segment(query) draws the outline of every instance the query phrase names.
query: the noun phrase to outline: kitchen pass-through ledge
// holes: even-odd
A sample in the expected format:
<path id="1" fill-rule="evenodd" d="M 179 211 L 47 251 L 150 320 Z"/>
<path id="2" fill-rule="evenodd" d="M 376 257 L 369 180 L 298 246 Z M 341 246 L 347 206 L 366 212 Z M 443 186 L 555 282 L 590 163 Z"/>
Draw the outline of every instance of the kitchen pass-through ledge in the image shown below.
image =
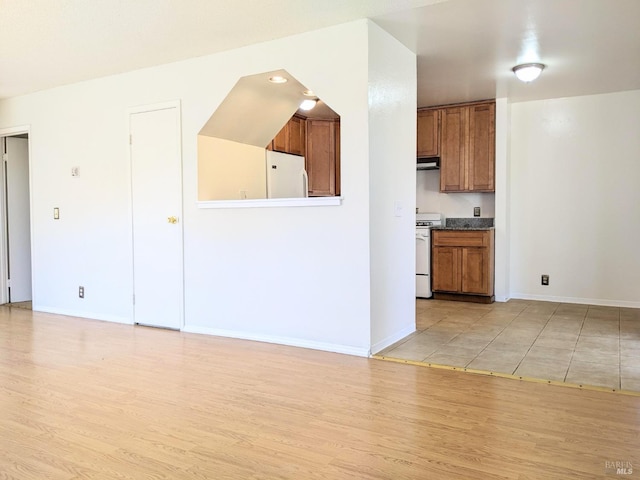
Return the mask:
<path id="1" fill-rule="evenodd" d="M 293 198 L 271 199 L 253 199 L 231 200 L 197 201 L 197 207 L 201 209 L 217 209 L 240 208 L 282 207 L 293 207 L 334 206 L 339 206 L 342 202 L 342 197 L 315 197 L 311 198 Z"/>

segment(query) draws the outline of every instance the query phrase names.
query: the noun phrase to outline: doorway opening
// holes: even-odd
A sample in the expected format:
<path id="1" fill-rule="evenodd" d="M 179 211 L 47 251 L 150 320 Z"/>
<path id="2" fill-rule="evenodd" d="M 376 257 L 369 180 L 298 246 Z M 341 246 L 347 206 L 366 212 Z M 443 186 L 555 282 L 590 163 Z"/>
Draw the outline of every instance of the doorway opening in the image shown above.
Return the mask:
<path id="1" fill-rule="evenodd" d="M 14 307 L 32 309 L 32 273 L 31 250 L 31 204 L 30 181 L 29 138 L 28 130 L 0 133 L 0 150 L 2 154 L 0 209 L 1 234 L 0 277 L 0 304 L 7 304 Z"/>

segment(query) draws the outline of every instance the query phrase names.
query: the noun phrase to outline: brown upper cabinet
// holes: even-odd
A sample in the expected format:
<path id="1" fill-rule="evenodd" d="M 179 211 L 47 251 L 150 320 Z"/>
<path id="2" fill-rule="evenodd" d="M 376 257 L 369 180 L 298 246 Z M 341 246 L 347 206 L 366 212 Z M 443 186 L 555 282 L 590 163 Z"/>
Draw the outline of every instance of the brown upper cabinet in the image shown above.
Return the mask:
<path id="1" fill-rule="evenodd" d="M 309 180 L 309 196 L 334 196 L 340 194 L 340 154 L 339 150 L 340 134 L 340 122 L 335 120 L 307 119 L 306 124 L 307 141 L 306 150 L 306 168 Z"/>
<path id="2" fill-rule="evenodd" d="M 428 157 L 440 157 L 440 123 L 441 111 L 438 109 L 422 109 L 417 112 L 417 158 Z"/>
<path id="3" fill-rule="evenodd" d="M 495 192 L 495 101 L 474 104 L 453 106 L 441 109 L 440 192 Z"/>
<path id="4" fill-rule="evenodd" d="M 291 154 L 304 156 L 309 183 L 309 196 L 335 196 L 340 195 L 340 119 L 306 119 L 295 114 L 268 145 L 267 149 Z"/>
<path id="5" fill-rule="evenodd" d="M 468 167 L 469 171 L 467 179 L 468 191 L 495 191 L 495 103 L 489 104 L 475 105 L 469 107 L 469 134 Z"/>
<path id="6" fill-rule="evenodd" d="M 306 122 L 304 118 L 294 115 L 278 133 L 267 148 L 271 150 L 303 156 L 305 156 L 306 142 Z"/>
<path id="7" fill-rule="evenodd" d="M 495 101 L 484 101 L 441 107 L 433 107 L 417 110 L 417 157 L 440 157 L 440 192 L 495 192 Z"/>

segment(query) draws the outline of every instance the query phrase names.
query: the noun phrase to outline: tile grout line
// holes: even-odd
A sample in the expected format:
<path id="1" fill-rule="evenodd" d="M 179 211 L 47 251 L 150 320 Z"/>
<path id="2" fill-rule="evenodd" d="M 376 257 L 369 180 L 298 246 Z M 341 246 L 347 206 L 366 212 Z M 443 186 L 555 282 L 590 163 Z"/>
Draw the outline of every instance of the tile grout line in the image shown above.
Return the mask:
<path id="1" fill-rule="evenodd" d="M 553 316 L 561 304 L 559 302 L 558 304 L 554 310 L 545 323 L 543 327 L 532 342 L 524 356 L 521 358 L 513 372 L 511 373 L 515 375 L 515 373 L 520 366 L 522 362 L 527 355 L 530 351 L 534 344 L 537 340 L 544 329 L 548 324 L 550 320 Z"/>
<path id="2" fill-rule="evenodd" d="M 588 307 L 582 319 L 581 325 L 573 348 L 572 353 L 567 370 L 564 377 L 563 382 L 565 382 L 572 365 L 574 356 L 575 356 L 576 349 L 580 339 L 584 325 L 585 320 L 586 320 L 589 308 Z"/>
<path id="3" fill-rule="evenodd" d="M 475 360 L 480 356 L 480 354 L 486 350 L 488 346 L 492 344 L 495 340 L 513 321 L 521 315 L 522 311 L 526 310 L 526 306 L 525 309 L 524 309 L 517 314 L 510 322 L 503 327 L 485 347 L 481 349 L 478 353 L 471 361 L 467 362 L 464 366 L 466 368 Z M 480 318 L 477 323 L 489 313 L 494 311 L 494 309 L 492 309 Z"/>
<path id="4" fill-rule="evenodd" d="M 467 326 L 465 330 L 455 335 L 445 344 L 441 345 L 439 348 L 432 352 L 423 359 L 423 362 L 426 362 L 433 354 L 438 353 L 440 347 L 445 347 L 450 344 L 450 342 L 454 340 L 464 333 L 468 332 L 469 328 L 478 323 L 487 315 L 495 310 L 493 306 L 492 308 L 482 315 L 473 323 Z M 448 316 L 447 316 L 429 327 L 423 331 L 425 332 L 429 330 L 429 329 L 443 321 L 448 319 Z M 468 362 L 464 364 L 465 367 L 476 359 L 478 355 L 484 351 L 485 346 L 479 353 Z"/>

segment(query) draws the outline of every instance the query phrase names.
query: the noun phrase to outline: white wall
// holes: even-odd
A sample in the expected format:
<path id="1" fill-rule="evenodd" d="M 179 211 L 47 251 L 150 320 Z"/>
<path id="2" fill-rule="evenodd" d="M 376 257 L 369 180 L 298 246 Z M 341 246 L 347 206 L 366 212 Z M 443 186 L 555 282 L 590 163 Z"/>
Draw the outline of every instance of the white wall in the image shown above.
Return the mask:
<path id="1" fill-rule="evenodd" d="M 495 193 L 440 193 L 440 170 L 422 170 L 417 172 L 416 184 L 417 200 L 417 206 L 421 213 L 441 213 L 448 217 L 473 217 L 473 207 L 481 207 L 481 217 L 493 218 L 495 214 Z"/>
<path id="2" fill-rule="evenodd" d="M 217 200 L 246 199 L 267 199 L 266 170 L 266 150 L 263 148 L 219 138 L 202 135 L 197 135 L 198 173 L 198 199 L 202 201 Z M 241 190 L 245 194 L 244 198 L 240 194 Z"/>
<path id="3" fill-rule="evenodd" d="M 415 171 L 416 125 L 417 91 L 416 56 L 374 23 L 369 25 L 369 174 L 371 273 L 371 335 L 372 353 L 377 352 L 415 331 Z"/>
<path id="4" fill-rule="evenodd" d="M 495 230 L 495 270 L 494 281 L 496 301 L 504 302 L 510 300 L 510 231 L 511 227 L 510 200 L 511 187 L 510 182 L 510 136 L 509 132 L 510 118 L 510 104 L 506 98 L 497 98 L 496 103 L 496 124 L 495 133 L 496 137 L 495 154 L 496 169 L 495 174 L 495 216 L 494 220 Z"/>
<path id="5" fill-rule="evenodd" d="M 640 90 L 609 94 L 566 98 L 512 104 L 511 109 L 511 293 L 513 298 L 530 298 L 571 302 L 640 307 L 640 256 L 638 249 L 640 230 Z M 545 287 L 540 285 L 540 274 L 550 274 L 550 285 Z"/>
<path id="6" fill-rule="evenodd" d="M 282 342 L 365 355 L 370 349 L 371 263 L 369 236 L 370 209 L 369 154 L 368 21 L 360 21 L 214 55 L 75 84 L 0 102 L 0 128 L 31 124 L 33 221 L 34 309 L 125 322 L 132 320 L 132 275 L 130 185 L 128 154 L 127 107 L 181 99 L 182 110 L 184 206 L 185 320 L 187 330 Z M 341 114 L 343 204 L 339 207 L 231 209 L 197 209 L 197 133 L 241 76 L 284 68 Z M 374 244 L 379 252 L 395 247 L 409 217 L 403 217 L 387 243 L 384 234 L 376 230 Z M 391 197 L 401 199 L 409 211 L 413 202 L 397 190 Z M 85 285 L 85 299 L 77 298 L 77 285 Z M 71 178 L 71 166 L 80 166 L 80 177 Z M 59 207 L 61 219 L 52 220 L 52 207 Z M 397 132 L 377 130 L 377 135 L 390 137 Z M 370 46 L 377 47 L 381 33 L 376 32 Z M 405 257 L 393 277 L 407 267 Z M 382 73 L 383 66 L 377 63 L 372 72 Z M 406 85 L 398 85 L 404 98 Z"/>

